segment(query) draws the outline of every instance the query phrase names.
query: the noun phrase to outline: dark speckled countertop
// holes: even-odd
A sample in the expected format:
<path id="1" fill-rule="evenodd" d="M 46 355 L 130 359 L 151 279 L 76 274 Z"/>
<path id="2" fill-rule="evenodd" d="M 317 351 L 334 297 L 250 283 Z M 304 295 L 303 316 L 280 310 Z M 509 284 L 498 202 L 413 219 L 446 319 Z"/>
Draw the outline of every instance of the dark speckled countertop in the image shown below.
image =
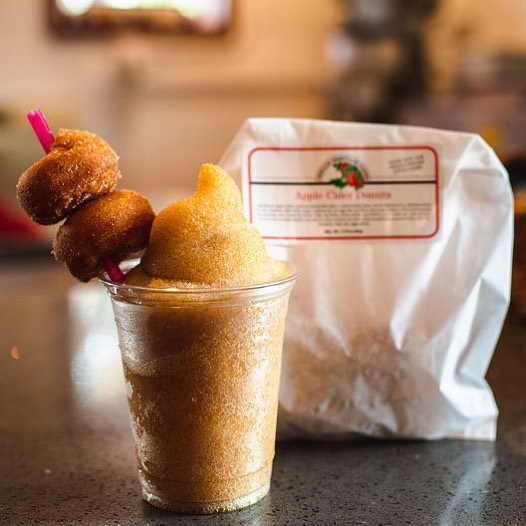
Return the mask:
<path id="1" fill-rule="evenodd" d="M 404 441 L 288 442 L 278 443 L 271 492 L 262 502 L 239 512 L 204 517 L 180 516 L 158 510 L 141 500 L 135 465 L 119 355 L 108 301 L 99 284 L 77 285 L 62 268 L 50 263 L 11 264 L 0 267 L 0 525 L 64 525 L 163 526 L 192 524 L 267 525 L 511 525 L 526 524 L 526 323 L 510 314 L 487 375 L 501 411 L 497 442 L 441 441 Z"/>

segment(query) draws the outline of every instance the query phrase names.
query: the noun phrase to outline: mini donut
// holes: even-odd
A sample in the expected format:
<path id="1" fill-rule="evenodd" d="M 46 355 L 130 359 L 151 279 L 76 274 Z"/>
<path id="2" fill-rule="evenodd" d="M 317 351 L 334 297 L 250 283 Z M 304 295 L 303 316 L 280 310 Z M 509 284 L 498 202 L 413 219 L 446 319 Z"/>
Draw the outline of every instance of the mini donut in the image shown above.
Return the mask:
<path id="1" fill-rule="evenodd" d="M 81 281 L 86 282 L 95 277 L 103 270 L 105 257 L 118 262 L 143 249 L 147 244 L 152 223 L 155 215 L 147 199 L 134 191 L 121 189 L 113 191 L 87 203 L 75 210 L 59 228 L 53 241 L 53 254 L 56 259 L 65 263 L 71 274 Z"/>
<path id="2" fill-rule="evenodd" d="M 121 175 L 118 166 L 118 157 L 109 144 L 95 134 L 84 131 L 60 129 L 52 145 L 50 152 L 42 159 L 30 167 L 20 176 L 17 186 L 17 198 L 22 207 L 35 222 L 45 225 L 56 223 L 68 215 L 76 208 L 84 203 L 109 192 L 114 189 Z"/>

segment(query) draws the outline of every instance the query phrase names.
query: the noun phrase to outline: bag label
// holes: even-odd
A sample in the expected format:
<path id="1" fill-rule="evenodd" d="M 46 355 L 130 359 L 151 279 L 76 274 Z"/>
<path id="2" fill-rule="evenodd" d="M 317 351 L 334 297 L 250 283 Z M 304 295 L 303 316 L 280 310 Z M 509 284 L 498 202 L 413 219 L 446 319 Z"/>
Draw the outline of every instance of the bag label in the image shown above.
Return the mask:
<path id="1" fill-rule="evenodd" d="M 405 146 L 329 147 L 259 147 L 249 150 L 243 176 L 244 205 L 250 220 L 260 231 L 266 240 L 284 241 L 419 238 L 426 239 L 435 237 L 439 233 L 440 215 L 439 158 L 436 148 L 429 146 Z"/>

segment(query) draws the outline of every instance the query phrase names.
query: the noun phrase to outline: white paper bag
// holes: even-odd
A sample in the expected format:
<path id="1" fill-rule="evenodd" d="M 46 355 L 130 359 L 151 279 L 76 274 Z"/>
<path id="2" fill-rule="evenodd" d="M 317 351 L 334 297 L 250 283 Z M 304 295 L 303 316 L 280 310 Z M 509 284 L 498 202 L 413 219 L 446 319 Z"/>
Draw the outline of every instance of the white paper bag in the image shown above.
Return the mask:
<path id="1" fill-rule="evenodd" d="M 509 305 L 513 222 L 513 199 L 507 173 L 491 148 L 477 135 L 424 128 L 294 119 L 251 119 L 245 122 L 219 163 L 241 183 L 246 214 L 262 233 L 272 254 L 296 264 L 301 274 L 292 296 L 285 341 L 278 432 L 280 437 L 330 438 L 363 435 L 381 437 L 495 439 L 497 410 L 492 393 L 484 378 Z"/>

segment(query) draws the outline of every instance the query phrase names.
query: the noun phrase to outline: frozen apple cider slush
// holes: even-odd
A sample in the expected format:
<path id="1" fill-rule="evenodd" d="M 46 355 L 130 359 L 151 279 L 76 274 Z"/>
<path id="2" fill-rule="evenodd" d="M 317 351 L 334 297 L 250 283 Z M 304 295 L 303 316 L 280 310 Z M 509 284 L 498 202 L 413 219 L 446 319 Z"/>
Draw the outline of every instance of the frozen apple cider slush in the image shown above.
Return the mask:
<path id="1" fill-rule="evenodd" d="M 85 282 L 99 275 L 111 297 L 122 356 L 143 498 L 160 508 L 186 513 L 210 513 L 238 509 L 260 500 L 269 490 L 275 439 L 282 344 L 288 299 L 297 274 L 287 265 L 270 257 L 259 232 L 246 220 L 242 210 L 240 193 L 233 179 L 217 165 L 202 165 L 195 193 L 167 207 L 156 216 L 146 198 L 130 190 L 115 190 L 120 175 L 117 156 L 108 144 L 92 133 L 61 129 L 55 138 L 38 109 L 27 115 L 47 155 L 21 174 L 17 187 L 17 198 L 30 217 L 41 225 L 62 222 L 52 243 L 55 258 L 65 263 L 72 275 Z M 139 252 L 144 252 L 139 264 L 125 263 L 125 275 L 116 264 Z"/>
<path id="2" fill-rule="evenodd" d="M 183 512 L 203 513 L 234 510 L 258 501 L 268 492 L 274 452 L 282 343 L 288 298 L 295 276 L 285 264 L 268 256 L 260 234 L 243 216 L 239 192 L 233 180 L 216 165 L 203 165 L 195 194 L 171 205 L 159 213 L 153 224 L 148 245 L 140 264 L 127 273 L 123 285 L 102 278 L 112 298 L 126 378 L 141 483 L 146 500 L 162 508 Z"/>

